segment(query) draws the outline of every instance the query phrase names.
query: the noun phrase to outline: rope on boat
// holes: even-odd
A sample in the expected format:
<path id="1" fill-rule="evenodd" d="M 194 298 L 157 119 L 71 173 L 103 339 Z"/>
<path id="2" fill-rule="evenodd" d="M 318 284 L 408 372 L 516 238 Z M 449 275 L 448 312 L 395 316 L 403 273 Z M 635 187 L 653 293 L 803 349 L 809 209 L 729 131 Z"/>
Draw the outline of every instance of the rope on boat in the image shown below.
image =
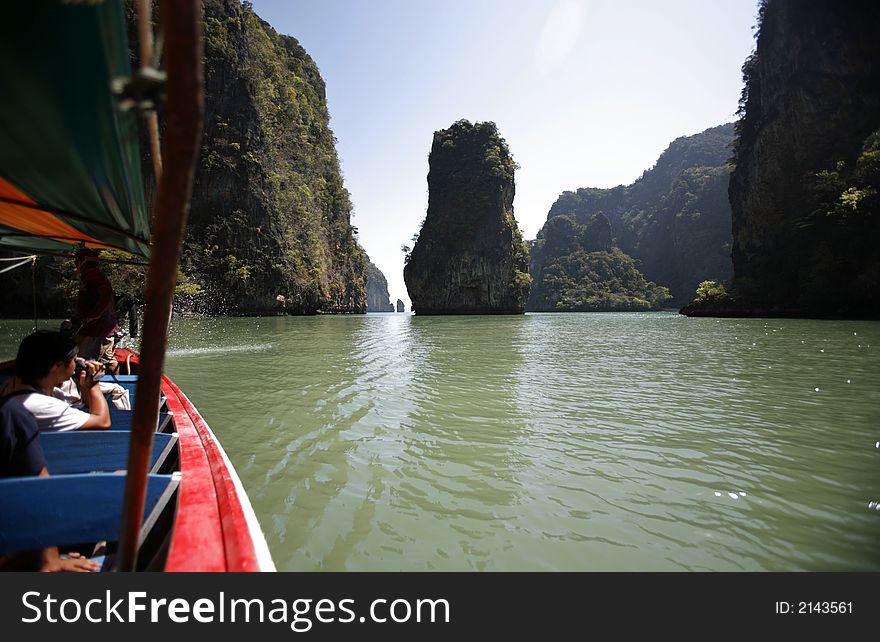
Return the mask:
<path id="1" fill-rule="evenodd" d="M 29 256 L 9 257 L 0 258 L 1 262 L 14 262 L 13 264 L 0 270 L 0 274 L 7 272 L 30 263 L 32 268 L 31 273 L 33 310 L 34 326 L 34 332 L 37 332 L 37 306 L 36 283 L 36 267 L 37 255 L 27 255 Z"/>
<path id="2" fill-rule="evenodd" d="M 0 274 L 7 272 L 22 266 L 28 263 L 35 263 L 36 259 L 36 255 L 32 255 L 30 256 L 22 257 L 4 258 L 0 258 L 0 261 L 18 261 L 14 264 L 0 270 Z"/>

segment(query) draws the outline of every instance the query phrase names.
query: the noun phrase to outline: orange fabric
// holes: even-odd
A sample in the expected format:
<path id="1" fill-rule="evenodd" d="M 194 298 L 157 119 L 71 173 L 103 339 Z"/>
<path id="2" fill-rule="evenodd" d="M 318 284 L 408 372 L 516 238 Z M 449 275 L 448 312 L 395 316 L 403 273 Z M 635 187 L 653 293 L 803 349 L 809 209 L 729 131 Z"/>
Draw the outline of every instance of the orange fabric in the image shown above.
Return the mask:
<path id="1" fill-rule="evenodd" d="M 109 247 L 100 241 L 77 230 L 69 225 L 47 210 L 33 208 L 37 203 L 0 177 L 0 198 L 13 200 L 23 203 L 25 206 L 0 200 L 0 225 L 6 226 L 22 232 L 45 238 L 56 238 L 63 241 L 74 243 L 79 240 L 89 247 L 98 248 L 105 248 Z"/>

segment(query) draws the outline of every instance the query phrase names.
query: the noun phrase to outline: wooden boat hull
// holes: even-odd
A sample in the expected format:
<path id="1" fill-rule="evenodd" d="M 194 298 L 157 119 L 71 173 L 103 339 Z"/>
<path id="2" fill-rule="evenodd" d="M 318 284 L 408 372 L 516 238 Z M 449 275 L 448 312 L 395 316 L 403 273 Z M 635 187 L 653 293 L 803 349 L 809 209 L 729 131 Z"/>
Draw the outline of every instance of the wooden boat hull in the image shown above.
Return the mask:
<path id="1" fill-rule="evenodd" d="M 275 571 L 266 542 L 246 493 L 222 446 L 205 420 L 185 394 L 168 377 L 163 375 L 162 389 L 179 438 L 181 483 L 179 489 L 178 506 L 165 571 L 232 572 Z M 116 351 L 120 362 L 128 360 L 136 368 L 137 356 L 129 351 Z"/>

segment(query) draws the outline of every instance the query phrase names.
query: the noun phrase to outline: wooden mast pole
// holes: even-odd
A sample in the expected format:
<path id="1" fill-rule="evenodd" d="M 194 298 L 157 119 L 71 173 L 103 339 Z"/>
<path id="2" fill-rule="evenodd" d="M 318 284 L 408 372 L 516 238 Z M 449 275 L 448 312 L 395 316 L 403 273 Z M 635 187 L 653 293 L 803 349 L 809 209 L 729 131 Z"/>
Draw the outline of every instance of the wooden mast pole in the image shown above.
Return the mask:
<path id="1" fill-rule="evenodd" d="M 202 18 L 200 0 L 161 0 L 160 11 L 166 45 L 165 66 L 167 73 L 166 125 L 164 147 L 164 168 L 158 187 L 157 209 L 154 222 L 150 265 L 147 276 L 145 313 L 141 347 L 139 375 L 133 412 L 131 445 L 129 455 L 118 558 L 118 571 L 135 571 L 138 541 L 144 510 L 147 475 L 154 431 L 158 421 L 158 405 L 173 298 L 201 137 L 204 109 Z"/>
<path id="2" fill-rule="evenodd" d="M 153 66 L 153 39 L 151 13 L 151 0 L 139 0 L 137 6 L 141 67 L 146 68 Z M 157 186 L 161 180 L 162 168 L 162 162 L 157 112 L 155 108 L 145 114 L 147 124 L 151 150 L 151 156 L 154 168 L 154 176 Z"/>

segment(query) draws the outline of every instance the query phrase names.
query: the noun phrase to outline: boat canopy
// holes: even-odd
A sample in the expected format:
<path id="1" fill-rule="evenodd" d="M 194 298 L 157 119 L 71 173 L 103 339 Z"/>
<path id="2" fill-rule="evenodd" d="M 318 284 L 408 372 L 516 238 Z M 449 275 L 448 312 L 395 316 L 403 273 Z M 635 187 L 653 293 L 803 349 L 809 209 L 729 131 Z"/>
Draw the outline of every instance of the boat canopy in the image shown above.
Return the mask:
<path id="1" fill-rule="evenodd" d="M 112 88 L 115 80 L 131 78 L 126 22 L 121 0 L 98 2 L 63 2 L 59 0 L 32 0 L 7 4 L 0 22 L 0 145 L 0 248 L 46 253 L 70 250 L 72 246 L 121 249 L 147 258 L 150 248 L 150 219 L 144 194 L 136 110 L 121 111 Z"/>

